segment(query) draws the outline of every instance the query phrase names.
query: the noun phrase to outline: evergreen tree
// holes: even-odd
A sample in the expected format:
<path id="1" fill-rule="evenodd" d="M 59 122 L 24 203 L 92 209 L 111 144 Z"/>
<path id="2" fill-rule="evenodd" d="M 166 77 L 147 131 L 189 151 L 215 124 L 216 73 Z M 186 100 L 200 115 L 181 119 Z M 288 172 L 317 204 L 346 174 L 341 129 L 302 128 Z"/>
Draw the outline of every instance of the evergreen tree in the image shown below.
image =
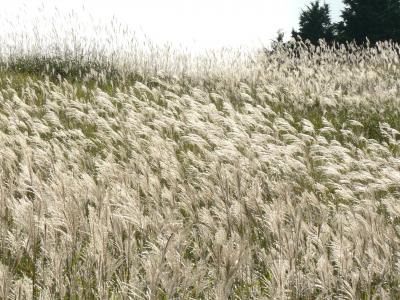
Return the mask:
<path id="1" fill-rule="evenodd" d="M 355 41 L 360 44 L 366 42 L 366 37 L 373 43 L 383 40 L 392 40 L 400 43 L 400 0 L 344 0 L 345 8 L 342 12 L 342 16 L 343 22 L 341 27 L 343 38 L 349 41 Z"/>
<path id="2" fill-rule="evenodd" d="M 292 35 L 294 38 L 301 37 L 302 40 L 309 40 L 312 44 L 317 44 L 319 39 L 325 39 L 328 43 L 332 42 L 334 38 L 333 31 L 333 27 L 331 23 L 330 13 L 330 9 L 328 4 L 321 4 L 319 0 L 311 2 L 307 9 L 302 11 L 300 17 L 299 26 L 299 32 L 292 30 Z"/>

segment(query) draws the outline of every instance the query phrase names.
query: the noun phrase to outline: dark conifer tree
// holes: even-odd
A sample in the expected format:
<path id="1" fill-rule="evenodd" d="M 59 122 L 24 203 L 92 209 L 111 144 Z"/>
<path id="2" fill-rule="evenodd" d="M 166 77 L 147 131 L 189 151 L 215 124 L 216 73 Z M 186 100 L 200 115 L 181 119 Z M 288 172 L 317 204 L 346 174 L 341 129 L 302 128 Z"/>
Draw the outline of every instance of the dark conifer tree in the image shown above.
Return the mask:
<path id="1" fill-rule="evenodd" d="M 345 40 L 351 41 L 355 41 L 360 44 L 366 42 L 367 37 L 373 45 L 376 41 L 389 40 L 400 42 L 400 0 L 344 0 L 345 8 L 342 12 L 343 23 L 341 24 L 342 32 L 340 33 Z"/>
<path id="2" fill-rule="evenodd" d="M 302 40 L 309 40 L 311 43 L 316 44 L 318 43 L 319 39 L 325 39 L 328 43 L 332 42 L 334 38 L 333 31 L 333 27 L 331 21 L 330 13 L 330 9 L 328 4 L 321 4 L 319 0 L 311 2 L 307 9 L 302 11 L 300 16 L 299 27 L 299 32 L 292 30 L 292 35 L 294 38 L 301 37 Z"/>

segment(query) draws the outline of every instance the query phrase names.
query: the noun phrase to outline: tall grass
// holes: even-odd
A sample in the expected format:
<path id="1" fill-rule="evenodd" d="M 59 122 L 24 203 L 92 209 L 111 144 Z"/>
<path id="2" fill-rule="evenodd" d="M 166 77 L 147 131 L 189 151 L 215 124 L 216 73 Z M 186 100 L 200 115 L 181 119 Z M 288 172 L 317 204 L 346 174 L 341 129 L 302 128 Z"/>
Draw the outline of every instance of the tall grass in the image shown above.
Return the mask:
<path id="1" fill-rule="evenodd" d="M 329 47 L 323 44 L 314 48 L 298 42 L 296 53 L 284 45 L 268 55 L 253 53 L 239 56 L 229 51 L 194 59 L 169 50 L 140 52 L 140 48 L 123 48 L 108 52 L 79 40 L 71 50 L 69 42 L 52 37 L 48 48 L 16 38 L 12 51 L 2 44 L 0 91 L 0 299 L 337 299 L 395 299 L 400 297 L 400 115 L 400 75 L 398 45 L 383 42 L 374 49 Z"/>

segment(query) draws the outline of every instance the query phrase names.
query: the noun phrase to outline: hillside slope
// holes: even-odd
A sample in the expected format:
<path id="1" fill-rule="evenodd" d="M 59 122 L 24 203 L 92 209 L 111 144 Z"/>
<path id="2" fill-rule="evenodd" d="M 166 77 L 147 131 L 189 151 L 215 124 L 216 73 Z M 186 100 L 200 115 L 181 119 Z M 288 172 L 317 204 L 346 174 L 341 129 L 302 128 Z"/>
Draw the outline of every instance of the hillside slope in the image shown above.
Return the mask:
<path id="1" fill-rule="evenodd" d="M 400 74 L 398 46 L 381 44 L 378 50 L 355 49 L 351 54 L 342 49 L 320 48 L 311 52 L 303 50 L 297 58 L 288 50 L 282 49 L 255 62 L 255 67 L 238 81 L 221 73 L 218 77 L 165 76 L 156 74 L 143 76 L 114 75 L 89 68 L 63 74 L 51 71 L 52 61 L 33 61 L 44 68 L 36 70 L 21 62 L 3 66 L 0 80 L 0 299 L 39 299 L 173 299 L 250 299 L 272 298 L 311 299 L 368 299 L 373 296 L 383 299 L 400 298 Z"/>

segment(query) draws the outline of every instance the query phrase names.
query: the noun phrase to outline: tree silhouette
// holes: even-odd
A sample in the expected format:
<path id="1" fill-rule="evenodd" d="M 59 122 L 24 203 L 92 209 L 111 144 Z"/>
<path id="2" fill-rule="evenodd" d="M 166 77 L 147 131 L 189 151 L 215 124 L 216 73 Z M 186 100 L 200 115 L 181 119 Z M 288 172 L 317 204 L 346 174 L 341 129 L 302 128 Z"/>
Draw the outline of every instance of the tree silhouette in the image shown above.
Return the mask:
<path id="1" fill-rule="evenodd" d="M 339 26 L 342 32 L 339 34 L 346 40 L 351 41 L 355 41 L 360 44 L 365 43 L 367 38 L 373 43 L 383 40 L 392 40 L 396 42 L 400 42 L 400 0 L 344 0 L 345 8 L 342 12 L 342 16 L 343 22 Z"/>
<path id="2" fill-rule="evenodd" d="M 333 41 L 334 37 L 330 14 L 330 9 L 328 4 L 321 4 L 319 0 L 311 2 L 307 9 L 302 11 L 300 16 L 299 27 L 299 32 L 292 30 L 292 37 L 296 38 L 299 37 L 303 40 L 308 40 L 314 44 L 318 44 L 319 39 L 325 39 L 329 43 Z"/>

